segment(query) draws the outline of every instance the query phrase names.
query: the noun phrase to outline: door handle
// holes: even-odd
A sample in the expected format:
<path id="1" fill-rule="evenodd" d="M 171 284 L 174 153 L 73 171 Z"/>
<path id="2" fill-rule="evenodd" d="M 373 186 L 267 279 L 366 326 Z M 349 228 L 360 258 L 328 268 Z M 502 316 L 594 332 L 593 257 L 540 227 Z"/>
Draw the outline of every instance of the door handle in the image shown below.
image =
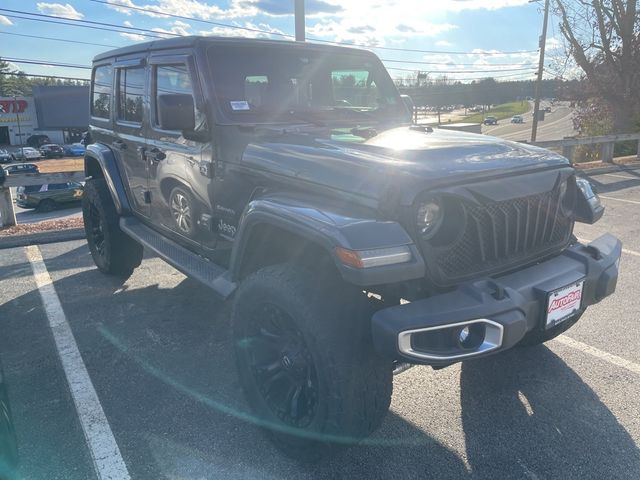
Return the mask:
<path id="1" fill-rule="evenodd" d="M 117 140 L 111 143 L 112 147 L 118 150 L 125 150 L 127 149 L 127 145 L 124 141 L 120 140 Z"/>
<path id="2" fill-rule="evenodd" d="M 166 158 L 166 154 L 162 151 L 156 147 L 152 148 L 152 149 L 145 151 L 145 155 L 147 159 L 148 160 L 154 163 L 158 163 Z"/>

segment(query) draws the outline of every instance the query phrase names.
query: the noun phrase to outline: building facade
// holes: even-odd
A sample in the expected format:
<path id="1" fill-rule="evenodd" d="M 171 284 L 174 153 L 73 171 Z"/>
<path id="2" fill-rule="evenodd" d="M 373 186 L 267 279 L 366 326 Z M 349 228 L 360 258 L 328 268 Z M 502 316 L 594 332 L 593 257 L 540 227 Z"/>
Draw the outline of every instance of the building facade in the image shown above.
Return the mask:
<path id="1" fill-rule="evenodd" d="M 0 97 L 0 145 L 26 145 L 29 138 L 34 135 L 47 135 L 52 143 L 67 144 L 80 141 L 83 132 L 88 129 L 89 119 L 89 87 L 79 86 L 40 86 L 33 88 L 33 96 L 27 97 Z"/>

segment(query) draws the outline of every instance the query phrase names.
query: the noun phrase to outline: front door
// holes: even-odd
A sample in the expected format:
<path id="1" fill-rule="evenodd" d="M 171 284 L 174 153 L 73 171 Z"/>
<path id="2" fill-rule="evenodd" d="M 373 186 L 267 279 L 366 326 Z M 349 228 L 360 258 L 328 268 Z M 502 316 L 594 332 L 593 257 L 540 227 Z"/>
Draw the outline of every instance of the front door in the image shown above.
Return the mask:
<path id="1" fill-rule="evenodd" d="M 207 130 L 206 120 L 202 108 L 192 57 L 188 55 L 173 55 L 169 57 L 159 55 L 150 57 L 150 125 L 147 149 L 149 176 L 149 188 L 152 200 L 151 214 L 154 223 L 171 232 L 188 244 L 213 246 L 209 243 L 210 222 L 208 220 L 211 209 L 209 190 L 210 181 L 207 169 L 201 169 L 203 161 L 207 161 L 204 153 L 210 144 L 186 139 L 180 130 L 167 130 L 160 124 L 158 111 L 159 99 L 164 95 L 189 95 L 193 98 L 196 130 Z"/>
<path id="2" fill-rule="evenodd" d="M 147 114 L 145 110 L 145 95 L 146 71 L 143 57 L 125 60 L 115 64 L 116 71 L 115 80 L 116 87 L 115 124 L 113 140 L 111 146 L 119 161 L 120 166 L 126 177 L 131 196 L 132 208 L 138 213 L 146 217 L 150 217 L 150 198 L 148 184 L 148 170 L 145 155 Z"/>

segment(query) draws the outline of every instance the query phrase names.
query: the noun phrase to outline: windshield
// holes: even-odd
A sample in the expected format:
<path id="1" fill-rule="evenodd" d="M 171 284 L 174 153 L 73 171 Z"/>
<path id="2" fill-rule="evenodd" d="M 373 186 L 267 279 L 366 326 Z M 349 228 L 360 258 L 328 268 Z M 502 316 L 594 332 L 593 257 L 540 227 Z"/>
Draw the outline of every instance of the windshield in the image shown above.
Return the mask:
<path id="1" fill-rule="evenodd" d="M 304 121 L 309 123 L 351 121 L 357 118 L 357 123 L 404 122 L 407 113 L 392 80 L 378 59 L 371 54 L 294 48 L 285 46 L 239 47 L 213 47 L 209 50 L 215 95 L 225 118 L 230 123 L 275 123 Z"/>

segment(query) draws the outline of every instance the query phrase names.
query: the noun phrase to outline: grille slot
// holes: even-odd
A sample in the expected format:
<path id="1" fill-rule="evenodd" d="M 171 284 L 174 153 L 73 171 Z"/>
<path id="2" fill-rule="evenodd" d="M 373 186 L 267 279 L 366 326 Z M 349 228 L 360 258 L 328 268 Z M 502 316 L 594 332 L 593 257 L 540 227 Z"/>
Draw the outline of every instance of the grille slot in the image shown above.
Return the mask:
<path id="1" fill-rule="evenodd" d="M 535 257 L 558 251 L 568 243 L 573 227 L 573 220 L 561 214 L 560 209 L 559 191 L 555 190 L 545 193 L 498 202 L 490 202 L 478 204 L 463 200 L 466 217 L 466 224 L 463 232 L 453 243 L 436 248 L 425 241 L 424 253 L 434 281 L 441 285 L 451 285 L 479 274 L 490 274 L 508 270 L 535 259 Z"/>

